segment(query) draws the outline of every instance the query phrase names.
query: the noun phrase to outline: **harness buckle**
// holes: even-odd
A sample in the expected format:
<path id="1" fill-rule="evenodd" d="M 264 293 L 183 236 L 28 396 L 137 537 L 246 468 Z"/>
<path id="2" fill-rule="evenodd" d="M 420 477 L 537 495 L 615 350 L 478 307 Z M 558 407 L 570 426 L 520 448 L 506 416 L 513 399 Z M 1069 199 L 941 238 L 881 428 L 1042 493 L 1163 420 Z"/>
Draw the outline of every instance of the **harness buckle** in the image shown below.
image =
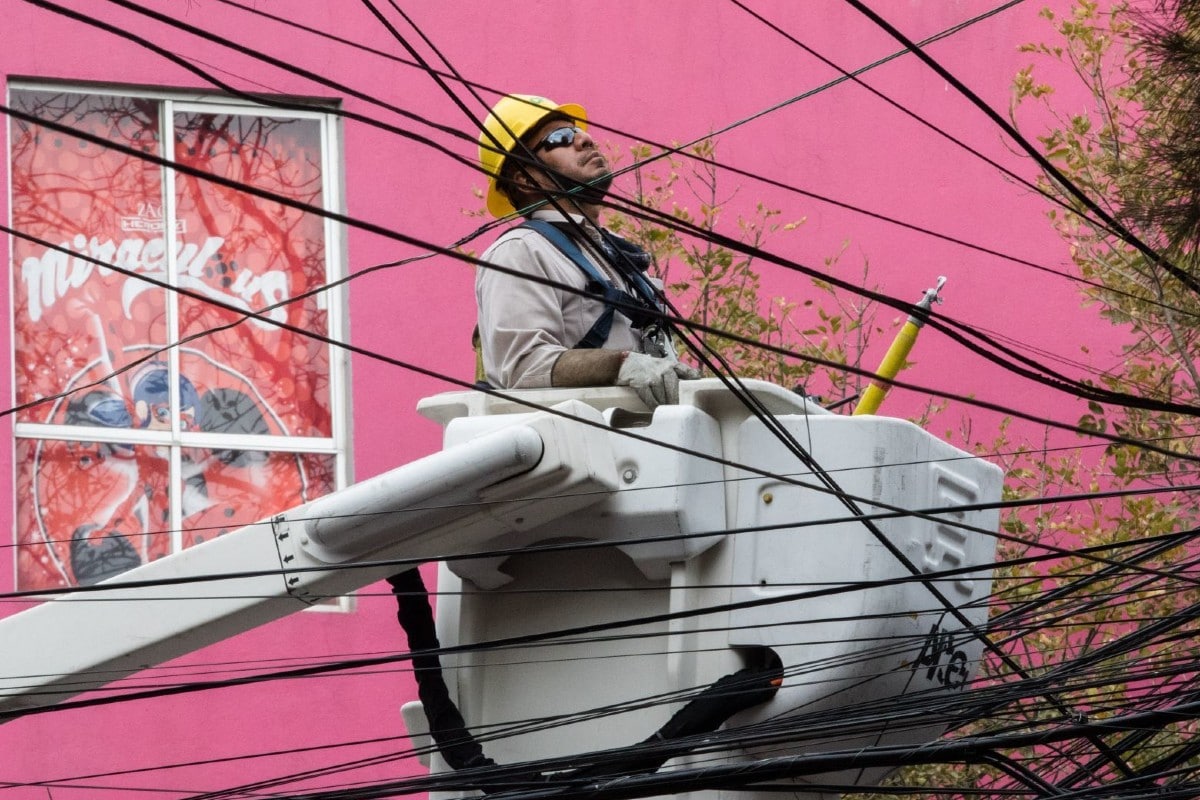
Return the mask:
<path id="1" fill-rule="evenodd" d="M 653 357 L 666 358 L 670 352 L 669 336 L 659 323 L 653 323 L 641 328 L 640 332 L 642 352 Z"/>

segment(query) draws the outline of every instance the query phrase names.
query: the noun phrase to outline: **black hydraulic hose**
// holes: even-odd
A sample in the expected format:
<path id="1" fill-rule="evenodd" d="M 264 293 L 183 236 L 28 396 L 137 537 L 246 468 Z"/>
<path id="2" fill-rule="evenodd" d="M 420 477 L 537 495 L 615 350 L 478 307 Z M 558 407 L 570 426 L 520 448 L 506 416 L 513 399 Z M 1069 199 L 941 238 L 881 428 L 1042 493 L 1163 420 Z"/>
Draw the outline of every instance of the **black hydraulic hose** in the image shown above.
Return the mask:
<path id="1" fill-rule="evenodd" d="M 418 569 L 413 568 L 387 579 L 397 600 L 397 618 L 408 640 L 420 700 L 429 724 L 430 733 L 440 753 L 450 767 L 456 770 L 472 767 L 491 766 L 496 763 L 484 755 L 482 748 L 467 728 L 459 709 L 450 697 L 443 676 L 440 659 L 436 653 L 442 648 L 436 634 L 433 614 L 428 595 Z"/>
<path id="2" fill-rule="evenodd" d="M 637 745 L 610 752 L 577 769 L 548 773 L 532 770 L 513 773 L 512 769 L 498 768 L 494 780 L 482 778 L 479 786 L 487 795 L 532 783 L 586 781 L 612 776 L 655 773 L 667 760 L 690 750 L 700 742 L 668 746 L 669 742 L 711 733 L 737 713 L 771 700 L 783 681 L 783 666 L 775 652 L 763 648 L 753 651 L 757 663 L 719 679 L 690 700 L 650 737 Z M 397 618 L 408 640 L 418 691 L 431 735 L 443 759 L 454 770 L 498 766 L 483 751 L 447 690 L 438 653 L 441 648 L 427 591 L 418 569 L 412 568 L 387 579 L 397 600 Z"/>

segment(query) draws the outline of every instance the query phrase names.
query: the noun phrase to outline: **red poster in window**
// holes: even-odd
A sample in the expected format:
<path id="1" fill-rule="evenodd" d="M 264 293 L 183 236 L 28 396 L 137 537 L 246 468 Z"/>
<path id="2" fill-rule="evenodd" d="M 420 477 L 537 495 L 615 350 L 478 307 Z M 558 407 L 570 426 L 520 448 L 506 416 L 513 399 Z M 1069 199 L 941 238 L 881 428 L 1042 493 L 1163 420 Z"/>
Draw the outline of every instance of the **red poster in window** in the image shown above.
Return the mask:
<path id="1" fill-rule="evenodd" d="M 18 497 L 18 589 L 41 589 L 93 584 L 186 547 L 196 545 L 334 489 L 334 458 L 330 456 L 224 449 L 189 449 L 183 453 L 181 476 L 175 487 L 182 500 L 184 523 L 181 533 L 169 526 L 169 471 L 165 450 L 152 446 L 53 440 L 18 439 L 16 464 Z"/>
<path id="2" fill-rule="evenodd" d="M 332 457 L 276 453 L 234 446 L 209 449 L 182 446 L 177 434 L 204 432 L 227 435 L 331 437 L 328 346 L 304 334 L 328 329 L 324 297 L 306 295 L 325 281 L 324 226 L 320 216 L 195 178 L 176 175 L 174 198 L 163 202 L 164 171 L 137 156 L 27 124 L 14 131 L 12 155 L 14 227 L 24 235 L 14 240 L 14 284 L 16 388 L 21 422 L 81 426 L 79 442 L 52 437 L 20 442 L 18 463 L 18 587 L 25 589 L 91 583 L 321 495 L 333 487 Z M 173 152 L 178 161 L 309 204 L 321 204 L 322 166 L 319 122 L 240 115 L 185 114 L 175 117 Z M 138 151 L 158 155 L 160 122 L 155 101 L 44 92 L 16 92 L 13 99 L 26 110 Z M 88 442 L 86 426 L 111 436 L 125 429 L 163 431 L 163 446 Z M 173 500 L 182 511 L 183 531 L 170 531 Z M 162 284 L 170 282 L 191 295 L 172 298 Z M 176 342 L 176 367 L 163 348 Z M 262 311 L 266 319 L 247 319 L 246 311 Z"/>
<path id="3" fill-rule="evenodd" d="M 274 320 L 320 335 L 329 333 L 325 294 L 305 295 L 326 281 L 324 220 L 318 215 L 181 173 L 176 180 L 177 220 L 196 241 L 205 241 L 205 250 L 180 271 L 179 285 L 221 305 L 182 295 L 179 300 L 180 326 L 183 337 L 200 336 L 188 345 L 208 360 L 237 370 L 278 418 L 269 422 L 289 435 L 330 437 L 328 346 L 315 338 L 272 326 Z M 322 203 L 320 128 L 317 120 L 192 113 L 175 116 L 176 158 L 184 164 L 318 208 Z M 229 327 L 243 317 L 232 309 L 263 309 L 267 320 L 257 319 Z"/>

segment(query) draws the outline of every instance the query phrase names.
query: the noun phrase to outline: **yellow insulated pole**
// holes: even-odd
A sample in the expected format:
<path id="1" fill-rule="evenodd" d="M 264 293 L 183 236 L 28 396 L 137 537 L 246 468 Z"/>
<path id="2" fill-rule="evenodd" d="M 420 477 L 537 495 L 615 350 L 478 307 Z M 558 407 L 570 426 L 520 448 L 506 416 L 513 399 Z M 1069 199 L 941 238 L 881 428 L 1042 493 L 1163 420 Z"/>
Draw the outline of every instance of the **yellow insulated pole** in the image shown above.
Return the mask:
<path id="1" fill-rule="evenodd" d="M 946 281 L 945 276 L 939 276 L 935 287 L 926 291 L 923 297 L 917 304 L 914 313 L 910 315 L 889 348 L 876 372 L 875 379 L 867 386 L 854 410 L 853 415 L 875 414 L 890 388 L 890 383 L 896 376 L 904 365 L 917 337 L 919 330 L 923 327 L 934 302 L 941 302 L 939 293 Z"/>

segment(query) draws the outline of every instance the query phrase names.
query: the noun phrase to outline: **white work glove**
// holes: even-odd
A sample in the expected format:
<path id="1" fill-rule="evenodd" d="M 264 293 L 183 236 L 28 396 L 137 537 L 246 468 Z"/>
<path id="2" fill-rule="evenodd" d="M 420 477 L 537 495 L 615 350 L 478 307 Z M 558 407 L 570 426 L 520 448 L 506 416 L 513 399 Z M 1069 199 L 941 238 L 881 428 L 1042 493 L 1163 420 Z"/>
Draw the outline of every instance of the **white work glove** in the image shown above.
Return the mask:
<path id="1" fill-rule="evenodd" d="M 631 351 L 624 360 L 617 376 L 616 385 L 632 387 L 644 403 L 652 410 L 661 404 L 673 404 L 678 402 L 678 384 L 680 379 L 695 379 L 699 377 L 698 371 L 691 367 L 669 358 L 658 358 Z"/>

